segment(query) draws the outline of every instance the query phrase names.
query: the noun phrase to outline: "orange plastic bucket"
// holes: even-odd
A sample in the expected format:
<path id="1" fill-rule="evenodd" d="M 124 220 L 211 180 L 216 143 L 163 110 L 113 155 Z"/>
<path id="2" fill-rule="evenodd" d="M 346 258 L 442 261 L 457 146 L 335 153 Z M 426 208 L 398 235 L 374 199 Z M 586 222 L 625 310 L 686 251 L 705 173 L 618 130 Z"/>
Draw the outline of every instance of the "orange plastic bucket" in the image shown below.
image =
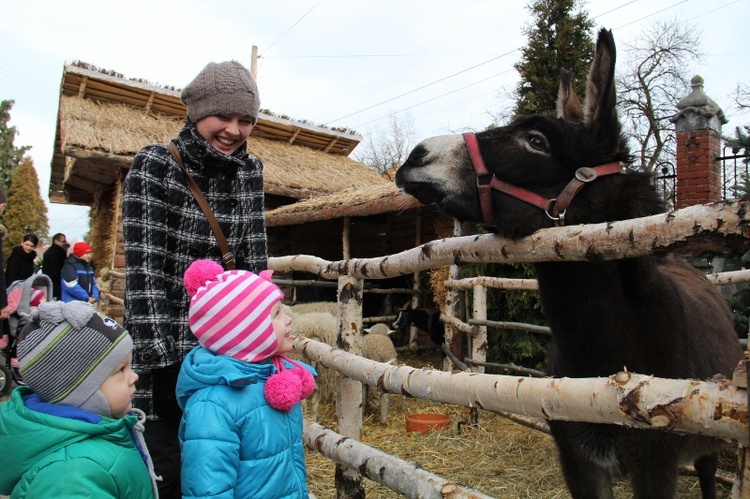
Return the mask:
<path id="1" fill-rule="evenodd" d="M 414 413 L 406 416 L 406 433 L 427 433 L 431 430 L 438 430 L 448 428 L 450 427 L 450 417 L 436 413 Z"/>

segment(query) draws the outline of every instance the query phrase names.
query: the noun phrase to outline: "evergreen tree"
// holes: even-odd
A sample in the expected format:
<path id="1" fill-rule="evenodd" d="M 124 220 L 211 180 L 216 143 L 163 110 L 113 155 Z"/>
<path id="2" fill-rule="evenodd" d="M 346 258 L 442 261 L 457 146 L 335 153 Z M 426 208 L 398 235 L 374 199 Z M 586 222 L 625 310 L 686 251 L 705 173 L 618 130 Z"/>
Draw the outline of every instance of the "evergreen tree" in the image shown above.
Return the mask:
<path id="1" fill-rule="evenodd" d="M 17 131 L 14 126 L 8 126 L 10 119 L 10 111 L 14 103 L 14 100 L 2 100 L 0 103 L 0 187 L 7 191 L 10 185 L 13 176 L 21 161 L 24 157 L 25 152 L 31 147 L 26 145 L 17 149 L 14 145 L 14 141 Z"/>
<path id="2" fill-rule="evenodd" d="M 4 240 L 3 251 L 3 260 L 7 259 L 13 247 L 20 244 L 25 234 L 33 233 L 41 239 L 48 239 L 49 226 L 46 205 L 41 196 L 38 176 L 32 160 L 28 158 L 24 158 L 16 170 L 7 193 L 7 203 L 4 218 L 8 232 Z"/>
<path id="3" fill-rule="evenodd" d="M 574 80 L 574 86 L 579 98 L 584 95 L 588 68 L 593 57 L 595 47 L 591 35 L 594 24 L 588 17 L 588 11 L 580 10 L 582 2 L 578 0 L 532 0 L 531 4 L 527 7 L 535 20 L 533 25 L 528 25 L 522 30 L 528 39 L 528 43 L 522 50 L 522 60 L 514 65 L 522 78 L 516 88 L 516 99 L 515 114 L 555 114 L 561 69 L 566 69 L 572 72 Z"/>

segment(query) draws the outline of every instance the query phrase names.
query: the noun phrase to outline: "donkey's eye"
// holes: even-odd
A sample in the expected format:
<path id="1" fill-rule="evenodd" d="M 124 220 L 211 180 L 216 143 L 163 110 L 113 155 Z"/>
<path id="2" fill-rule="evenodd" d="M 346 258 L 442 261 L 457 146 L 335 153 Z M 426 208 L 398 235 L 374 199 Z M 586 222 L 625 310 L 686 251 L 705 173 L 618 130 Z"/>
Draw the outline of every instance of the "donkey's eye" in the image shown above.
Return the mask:
<path id="1" fill-rule="evenodd" d="M 539 134 L 530 134 L 526 136 L 528 144 L 534 149 L 541 151 L 546 151 L 548 148 L 547 142 L 545 137 Z"/>

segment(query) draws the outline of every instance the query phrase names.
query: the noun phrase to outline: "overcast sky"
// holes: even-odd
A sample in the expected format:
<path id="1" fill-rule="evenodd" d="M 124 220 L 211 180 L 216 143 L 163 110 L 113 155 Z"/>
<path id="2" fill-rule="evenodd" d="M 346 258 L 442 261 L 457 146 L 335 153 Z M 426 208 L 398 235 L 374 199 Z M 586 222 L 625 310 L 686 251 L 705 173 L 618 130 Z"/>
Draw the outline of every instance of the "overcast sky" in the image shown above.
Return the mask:
<path id="1" fill-rule="evenodd" d="M 262 109 L 313 123 L 353 129 L 365 136 L 389 127 L 389 116 L 411 116 L 417 140 L 434 135 L 484 128 L 499 111 L 513 105 L 502 97 L 519 81 L 513 66 L 526 40 L 521 30 L 531 22 L 525 0 L 398 0 L 198 1 L 131 0 L 127 2 L 59 0 L 16 1 L 0 0 L 0 100 L 12 99 L 11 124 L 18 129 L 15 146 L 28 145 L 39 175 L 43 199 L 47 200 L 60 83 L 65 62 L 79 60 L 156 84 L 184 88 L 209 61 L 237 60 L 250 67 L 253 44 L 260 54 L 258 80 Z M 705 92 L 717 102 L 730 120 L 723 130 L 729 134 L 737 126 L 750 123 L 750 117 L 735 112 L 730 96 L 738 81 L 750 85 L 750 33 L 746 24 L 750 14 L 750 0 L 590 0 L 583 4 L 598 27 L 612 28 L 620 52 L 646 26 L 658 20 L 693 22 L 702 33 L 704 60 L 689 69 L 705 78 Z M 70 242 L 80 240 L 88 229 L 88 208 L 49 205 L 50 231 L 66 233 Z"/>

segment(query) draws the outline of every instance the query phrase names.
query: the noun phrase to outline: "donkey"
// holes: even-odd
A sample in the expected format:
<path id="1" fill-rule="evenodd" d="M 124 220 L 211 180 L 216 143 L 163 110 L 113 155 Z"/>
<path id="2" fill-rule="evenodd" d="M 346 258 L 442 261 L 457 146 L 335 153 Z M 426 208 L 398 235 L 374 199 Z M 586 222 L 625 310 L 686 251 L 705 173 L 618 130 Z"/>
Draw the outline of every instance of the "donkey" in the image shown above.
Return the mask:
<path id="1" fill-rule="evenodd" d="M 395 184 L 424 203 L 437 203 L 443 211 L 462 221 L 482 221 L 501 237 L 517 239 L 552 225 L 591 223 L 631 219 L 663 212 L 665 208 L 648 175 L 625 168 L 631 157 L 615 110 L 615 43 L 610 30 L 600 30 L 583 106 L 574 94 L 569 73 L 563 70 L 558 99 L 558 117 L 535 115 L 518 117 L 508 125 L 474 134 L 429 138 L 417 145 L 396 175 Z M 548 355 L 547 373 L 554 376 L 581 377 L 607 376 L 624 369 L 669 378 L 708 378 L 717 374 L 731 376 L 742 354 L 727 304 L 705 277 L 676 256 L 643 256 L 618 261 L 544 262 L 535 265 L 543 309 L 554 336 Z M 715 439 L 603 424 L 549 421 L 566 483 L 574 498 L 612 498 L 611 476 L 628 473 L 635 498 L 672 498 L 675 494 L 679 464 L 694 462 L 704 499 L 716 497 L 714 480 L 721 443 Z"/>

